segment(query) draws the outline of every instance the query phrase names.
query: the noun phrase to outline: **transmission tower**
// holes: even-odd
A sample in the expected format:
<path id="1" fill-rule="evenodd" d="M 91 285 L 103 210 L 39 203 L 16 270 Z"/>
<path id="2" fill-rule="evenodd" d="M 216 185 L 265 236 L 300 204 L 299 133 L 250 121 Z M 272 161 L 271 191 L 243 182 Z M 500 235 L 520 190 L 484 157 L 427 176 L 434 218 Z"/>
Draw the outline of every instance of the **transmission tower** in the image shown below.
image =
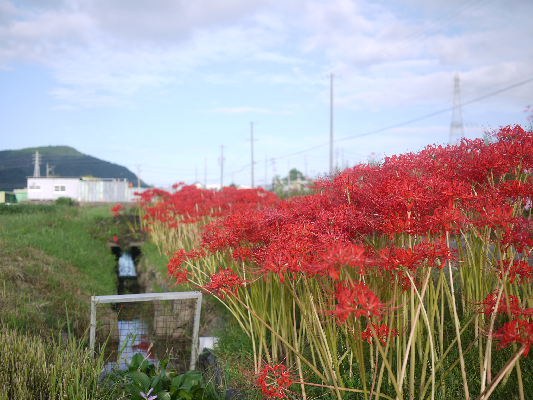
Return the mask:
<path id="1" fill-rule="evenodd" d="M 222 144 L 221 147 L 221 158 L 220 156 L 219 161 L 221 168 L 220 185 L 220 190 L 222 190 L 223 186 L 223 171 L 224 163 L 225 159 L 223 155 L 223 150 L 224 146 Z"/>
<path id="2" fill-rule="evenodd" d="M 55 173 L 54 169 L 56 167 L 54 166 L 49 166 L 49 163 L 47 163 L 46 166 L 46 176 L 47 178 L 51 176 L 50 172 Z"/>
<path id="3" fill-rule="evenodd" d="M 460 80 L 458 71 L 456 71 L 454 78 L 454 95 L 453 104 L 452 119 L 450 127 L 449 144 L 452 144 L 453 136 L 457 136 L 464 137 L 464 129 L 463 125 L 461 108 L 460 95 Z"/>
<path id="4" fill-rule="evenodd" d="M 40 158 L 39 153 L 37 150 L 34 156 L 33 154 L 33 156 L 34 172 L 33 177 L 40 177 L 40 165 L 41 161 Z"/>

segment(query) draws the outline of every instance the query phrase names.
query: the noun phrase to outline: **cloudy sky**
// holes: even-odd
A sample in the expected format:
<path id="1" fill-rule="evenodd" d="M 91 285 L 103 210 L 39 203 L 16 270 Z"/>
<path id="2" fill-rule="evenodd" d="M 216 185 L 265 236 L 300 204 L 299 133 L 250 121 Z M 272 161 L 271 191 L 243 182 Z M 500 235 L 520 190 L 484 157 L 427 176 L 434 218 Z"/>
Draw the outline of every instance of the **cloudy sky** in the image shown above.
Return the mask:
<path id="1" fill-rule="evenodd" d="M 286 176 L 288 168 L 297 168 L 311 176 L 329 171 L 330 74 L 334 74 L 334 165 L 352 165 L 369 159 L 418 150 L 429 144 L 449 142 L 454 94 L 454 73 L 459 72 L 461 97 L 462 107 L 464 133 L 467 138 L 483 137 L 484 131 L 508 125 L 529 126 L 523 109 L 533 102 L 533 2 L 529 0 L 283 0 L 0 0 L 0 150 L 52 145 L 69 145 L 84 153 L 125 166 L 135 172 L 140 163 L 142 180 L 162 187 L 178 181 L 203 181 L 206 172 L 208 184 L 220 183 L 221 145 L 224 152 L 224 183 L 251 184 L 251 122 L 254 122 L 255 185 L 261 185 L 275 174 Z"/>

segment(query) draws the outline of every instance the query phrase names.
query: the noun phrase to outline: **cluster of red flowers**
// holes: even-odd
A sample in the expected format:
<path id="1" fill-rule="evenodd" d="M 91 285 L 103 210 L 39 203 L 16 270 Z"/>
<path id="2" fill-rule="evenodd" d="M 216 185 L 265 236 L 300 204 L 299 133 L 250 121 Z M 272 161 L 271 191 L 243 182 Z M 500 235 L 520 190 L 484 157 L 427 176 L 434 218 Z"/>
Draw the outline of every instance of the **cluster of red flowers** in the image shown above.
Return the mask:
<path id="1" fill-rule="evenodd" d="M 113 217 L 118 217 L 119 215 L 119 211 L 124 207 L 120 204 L 118 204 L 110 209 L 110 211 L 114 213 Z"/>
<path id="2" fill-rule="evenodd" d="M 182 249 L 178 250 L 173 255 L 169 260 L 167 267 L 168 278 L 172 277 L 176 279 L 176 282 L 174 286 L 180 284 L 189 282 L 188 276 L 189 272 L 188 269 L 182 268 L 182 264 L 189 259 L 188 254 Z"/>
<path id="3" fill-rule="evenodd" d="M 266 365 L 262 369 L 256 382 L 261 388 L 264 396 L 284 399 L 282 398 L 288 399 L 285 391 L 293 382 L 290 373 L 283 364 L 279 364 L 274 366 Z"/>
<path id="4" fill-rule="evenodd" d="M 399 335 L 398 331 L 394 328 L 390 329 L 386 324 L 382 324 L 379 326 L 376 324 L 372 323 L 372 327 L 374 328 L 375 333 L 382 345 L 385 345 L 388 337 L 395 337 Z M 370 345 L 373 335 L 371 329 L 370 324 L 368 324 L 366 329 L 362 333 L 362 338 L 367 340 Z"/>
<path id="5" fill-rule="evenodd" d="M 489 319 L 496 310 L 496 314 L 510 314 L 513 318 L 524 317 L 528 317 L 533 315 L 533 308 L 521 308 L 519 300 L 516 296 L 510 295 L 506 296 L 503 292 L 498 305 L 496 305 L 498 297 L 498 292 L 497 290 L 487 295 L 483 302 L 475 305 L 475 310 L 480 313 L 483 313 Z"/>
<path id="6" fill-rule="evenodd" d="M 349 315 L 375 317 L 379 320 L 384 306 L 376 295 L 372 291 L 367 288 L 366 284 L 360 282 L 340 281 L 335 286 L 335 299 L 337 303 L 334 310 L 328 313 L 336 315 L 338 324 L 344 324 Z"/>
<path id="7" fill-rule="evenodd" d="M 375 294 L 360 282 L 345 282 L 344 269 L 351 268 L 361 275 L 376 273 L 401 284 L 404 290 L 411 286 L 411 278 L 417 283 L 417 272 L 423 268 L 441 268 L 448 262 L 457 265 L 455 252 L 445 242 L 446 233 L 456 238 L 471 229 L 481 231 L 486 227 L 498 230 L 501 240 L 495 241 L 500 254 L 506 254 L 510 246 L 526 258 L 533 245 L 533 226 L 521 213 L 515 213 L 515 207 L 530 204 L 533 194 L 533 134 L 518 127 L 504 127 L 492 135 L 492 142 L 487 144 L 482 139 L 462 139 L 459 145 L 429 146 L 419 152 L 385 158 L 381 165 L 360 164 L 337 175 L 315 181 L 316 194 L 282 201 L 261 189 L 241 190 L 226 188 L 220 192 L 200 190 L 193 186 L 178 185 L 174 194 L 155 190 L 143 192 L 141 202 L 147 214 L 145 218 L 166 223 L 168 227 L 175 227 L 177 215 L 185 222 L 197 221 L 206 216 L 223 216 L 205 226 L 202 248 L 209 252 L 222 251 L 229 253 L 236 260 L 249 262 L 260 275 L 276 274 L 280 280 L 299 274 L 327 279 L 334 285 L 336 302 L 329 311 L 337 317 L 338 323 L 344 323 L 349 315 L 380 317 L 383 305 Z M 531 280 L 532 268 L 526 261 L 504 259 L 494 265 L 495 273 L 519 284 Z M 395 235 L 406 233 L 414 237 L 432 239 L 413 246 L 395 240 Z M 389 240 L 385 248 L 375 249 L 368 238 L 381 238 Z M 156 197 L 161 200 L 150 206 Z M 176 274 L 176 268 L 168 273 Z"/>
<path id="8" fill-rule="evenodd" d="M 524 345 L 525 349 L 522 356 L 526 357 L 530 347 L 533 342 L 533 322 L 529 322 L 521 319 L 516 319 L 507 323 L 493 335 L 496 339 L 500 339 L 500 342 L 497 347 L 499 349 L 505 348 L 514 342 L 520 343 Z"/>
<path id="9" fill-rule="evenodd" d="M 267 206 L 276 200 L 276 196 L 272 193 L 265 191 L 261 188 L 249 189 L 238 189 L 234 187 L 224 187 L 222 191 L 216 191 L 200 189 L 193 185 L 186 186 L 182 183 L 172 185 L 176 191 L 172 193 L 158 189 L 150 189 L 140 193 L 134 193 L 140 197 L 139 202 L 145 213 L 143 218 L 151 223 L 158 221 L 163 223 L 169 229 L 175 228 L 180 224 L 194 223 L 205 217 L 219 217 L 236 211 L 244 207 L 253 206 Z"/>
<path id="10" fill-rule="evenodd" d="M 219 267 L 219 273 L 210 275 L 210 282 L 203 286 L 203 289 L 209 293 L 216 293 L 223 300 L 226 294 L 233 294 L 237 293 L 238 288 L 244 285 L 244 281 L 229 268 L 223 270 Z"/>
<path id="11" fill-rule="evenodd" d="M 448 261 L 456 265 L 456 252 L 445 244 L 445 233 L 458 236 L 469 229 L 488 227 L 499 230 L 503 239 L 499 243 L 503 254 L 511 246 L 527 255 L 533 244 L 532 225 L 522 215 L 514 213 L 514 204 L 523 205 L 533 197 L 533 169 L 533 133 L 516 126 L 503 128 L 492 136 L 493 142 L 488 144 L 480 139 L 462 139 L 459 145 L 429 146 L 419 152 L 386 158 L 380 166 L 360 164 L 333 177 L 315 181 L 316 194 L 282 201 L 271 201 L 263 207 L 242 207 L 209 224 L 203 233 L 203 247 L 209 251 L 230 251 L 236 260 L 246 260 L 252 263 L 260 274 L 276 273 L 282 282 L 284 277 L 299 274 L 326 276 L 333 281 L 341 280 L 343 268 L 354 268 L 362 275 L 372 272 L 387 272 L 406 289 L 412 285 L 407 273 L 415 275 L 420 268 L 443 267 Z M 379 302 L 374 297 L 359 301 L 359 288 L 340 282 L 335 295 L 345 299 L 337 304 L 334 312 L 342 323 L 350 313 L 378 316 Z M 532 268 L 522 261 L 506 261 L 502 266 L 511 281 L 530 281 Z M 408 247 L 403 243 L 394 243 L 394 235 L 402 233 L 423 237 L 431 236 L 432 241 Z M 367 237 L 390 237 L 389 246 L 379 251 L 370 246 Z"/>

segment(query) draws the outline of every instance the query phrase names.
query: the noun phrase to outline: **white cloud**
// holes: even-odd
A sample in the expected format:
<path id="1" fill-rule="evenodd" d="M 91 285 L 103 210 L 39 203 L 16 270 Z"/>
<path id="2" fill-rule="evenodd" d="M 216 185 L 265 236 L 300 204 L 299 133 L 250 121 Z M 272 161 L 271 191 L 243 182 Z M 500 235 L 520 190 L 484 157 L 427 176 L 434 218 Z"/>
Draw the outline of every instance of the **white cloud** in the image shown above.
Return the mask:
<path id="1" fill-rule="evenodd" d="M 453 70 L 461 71 L 463 98 L 481 94 L 509 83 L 518 76 L 533 75 L 533 47 L 526 44 L 533 31 L 530 17 L 533 13 L 533 3 L 513 0 L 501 4 L 490 0 L 454 0 L 431 2 L 415 0 L 373 2 L 360 0 L 292 0 L 281 5 L 273 0 L 197 0 L 161 0 L 156 3 L 137 0 L 6 1 L 0 0 L 0 68 L 7 69 L 14 62 L 39 63 L 48 67 L 58 86 L 51 94 L 61 102 L 84 107 L 109 106 L 132 107 L 138 96 L 195 78 L 205 82 L 229 85 L 246 78 L 251 84 L 300 86 L 303 90 L 322 90 L 321 98 L 327 103 L 329 93 L 325 73 L 332 71 L 343 76 L 336 83 L 336 104 L 355 109 L 368 108 L 375 109 L 422 104 L 450 104 L 452 96 Z M 522 102 L 527 89 L 523 87 L 501 95 L 511 102 Z"/>
<path id="2" fill-rule="evenodd" d="M 293 114 L 288 111 L 274 111 L 267 109 L 263 108 L 249 107 L 221 107 L 210 110 L 211 113 L 233 114 L 235 115 L 249 113 L 270 114 Z"/>

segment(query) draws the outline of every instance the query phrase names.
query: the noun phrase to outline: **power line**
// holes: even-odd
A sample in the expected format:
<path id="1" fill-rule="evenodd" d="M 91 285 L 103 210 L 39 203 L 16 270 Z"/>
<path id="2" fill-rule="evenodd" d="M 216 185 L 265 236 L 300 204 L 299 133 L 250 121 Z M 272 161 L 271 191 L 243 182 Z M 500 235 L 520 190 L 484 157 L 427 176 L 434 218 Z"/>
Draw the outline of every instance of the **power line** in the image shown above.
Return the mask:
<path id="1" fill-rule="evenodd" d="M 387 127 L 361 134 L 355 135 L 350 136 L 339 139 L 338 141 L 343 141 L 365 136 L 381 132 L 387 130 L 402 126 L 438 115 L 447 112 L 452 111 L 454 107 L 451 107 L 446 109 L 442 110 L 411 120 L 391 126 Z M 462 102 L 462 106 L 469 105 L 484 99 L 490 97 L 532 81 L 533 81 L 533 78 L 531 78 L 526 80 L 499 90 L 463 103 Z"/>
<path id="2" fill-rule="evenodd" d="M 356 65 L 362 67 L 367 66 L 378 60 L 383 59 L 384 55 L 389 55 L 398 50 L 404 49 L 419 41 L 423 41 L 432 34 L 436 33 L 440 29 L 449 21 L 454 19 L 469 8 L 472 7 L 477 3 L 481 3 L 486 0 L 475 0 L 471 5 L 465 5 L 470 1 L 468 0 L 438 17 L 427 28 L 419 30 L 403 39 L 404 43 L 407 39 L 414 38 L 409 42 L 389 47 L 382 50 L 377 54 Z M 475 10 L 488 3 L 493 0 L 488 0 L 484 4 L 480 4 L 473 10 Z M 459 10 L 464 6 L 466 7 L 462 10 Z M 443 22 L 438 22 L 441 18 Z M 451 15 L 447 17 L 448 14 L 452 14 Z"/>
<path id="3" fill-rule="evenodd" d="M 375 130 L 360 134 L 352 135 L 335 140 L 335 142 L 339 142 L 349 140 L 374 134 L 413 123 L 425 119 L 447 112 L 452 111 L 454 107 L 450 107 L 445 109 L 428 114 L 424 116 L 393 125 Z M 503 92 L 533 81 L 533 78 L 531 78 L 512 85 L 466 102 L 462 103 L 462 107 L 496 95 Z M 325 143 L 318 145 L 306 149 L 274 158 L 276 159 L 281 159 L 291 157 L 295 155 L 303 154 L 309 151 L 327 146 L 330 143 Z"/>

